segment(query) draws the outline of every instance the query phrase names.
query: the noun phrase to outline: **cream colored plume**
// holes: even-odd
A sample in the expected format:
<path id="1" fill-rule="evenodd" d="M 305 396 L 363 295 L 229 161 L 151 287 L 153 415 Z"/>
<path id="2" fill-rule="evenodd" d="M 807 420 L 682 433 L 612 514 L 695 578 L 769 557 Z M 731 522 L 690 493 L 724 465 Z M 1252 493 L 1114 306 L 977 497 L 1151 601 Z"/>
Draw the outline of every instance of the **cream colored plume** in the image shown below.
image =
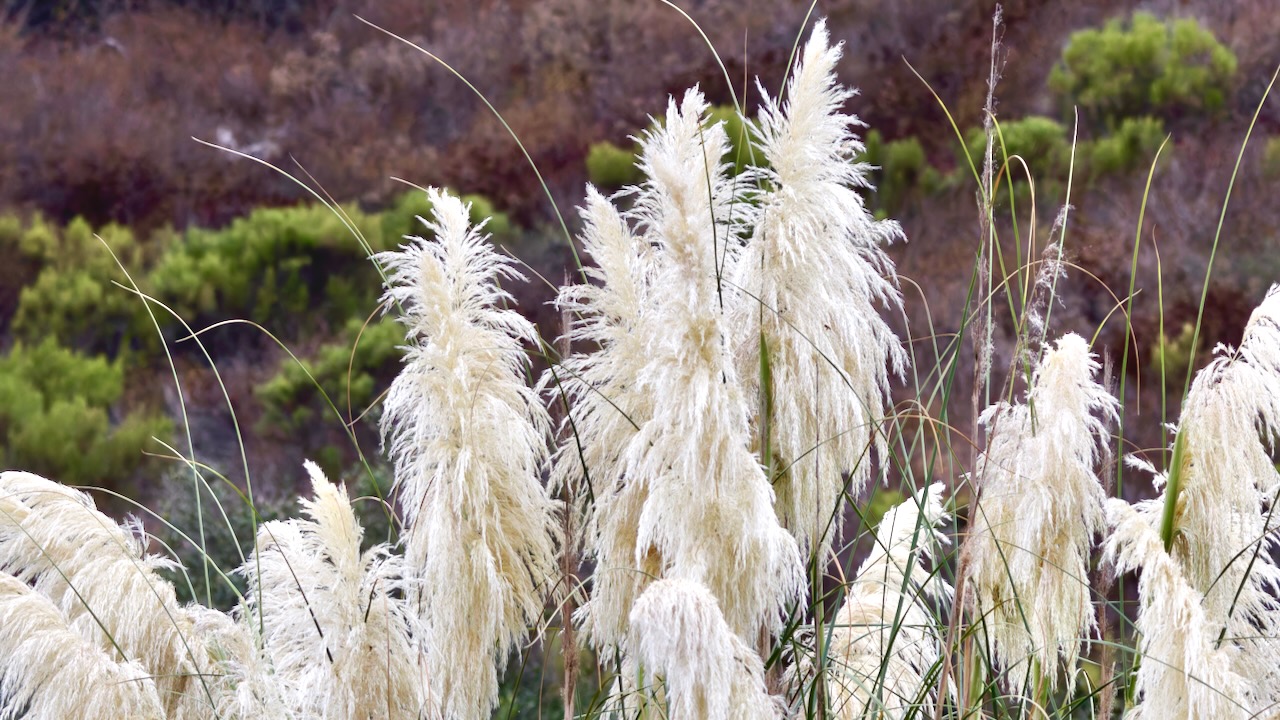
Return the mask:
<path id="1" fill-rule="evenodd" d="M 151 673 L 135 660 L 123 661 L 82 637 L 81 633 L 69 627 L 63 614 L 50 600 L 11 575 L 0 573 L 0 720 L 115 720 L 120 717 L 141 720 L 163 720 L 168 717 L 162 705 Z"/>
<path id="2" fill-rule="evenodd" d="M 935 680 L 940 668 L 942 641 L 939 619 L 930 609 L 930 602 L 951 600 L 952 588 L 936 573 L 931 571 L 937 548 L 948 540 L 937 528 L 949 519 L 942 506 L 943 485 L 934 483 L 921 497 L 922 503 L 910 498 L 884 515 L 875 533 L 875 546 L 848 589 L 847 597 L 832 624 L 826 681 L 830 706 L 839 720 L 874 718 L 897 720 L 909 717 L 931 717 L 936 699 Z"/>
<path id="3" fill-rule="evenodd" d="M 643 315 L 637 331 L 644 344 L 644 363 L 635 369 L 634 394 L 661 398 L 627 443 L 616 471 L 622 485 L 607 493 L 596 512 L 595 547 L 622 547 L 635 536 L 635 550 L 626 567 L 604 567 L 605 572 L 697 580 L 711 589 L 732 631 L 755 642 L 762 628 L 775 629 L 787 601 L 798 596 L 803 579 L 796 542 L 779 525 L 772 508 L 773 494 L 763 470 L 749 448 L 749 407 L 730 354 L 722 301 L 730 291 L 718 279 L 747 209 L 726 173 L 723 156 L 728 143 L 722 125 L 705 125 L 706 101 L 698 90 L 690 90 L 678 104 L 672 99 L 662 128 L 644 135 L 640 165 L 648 180 L 636 195 L 632 219 L 652 254 L 652 286 L 647 317 Z M 625 610 L 625 601 L 601 594 L 598 586 L 587 613 L 615 613 Z M 607 628 L 621 624 L 615 616 L 595 623 Z"/>
<path id="4" fill-rule="evenodd" d="M 552 403 L 568 401 L 570 410 L 555 459 L 552 478 L 556 485 L 568 487 L 586 514 L 584 539 L 587 553 L 596 566 L 592 576 L 594 599 L 581 616 L 589 639 L 599 647 L 619 645 L 625 636 L 627 617 L 632 603 L 647 581 L 649 573 L 635 571 L 639 512 L 648 496 L 647 483 L 628 481 L 621 472 L 621 454 L 641 425 L 653 416 L 658 396 L 638 391 L 636 380 L 647 359 L 644 323 L 649 320 L 652 264 L 643 241 L 635 236 L 615 206 L 589 185 L 583 216 L 582 245 L 596 265 L 583 268 L 591 282 L 565 285 L 556 302 L 571 322 L 565 333 L 570 342 L 595 351 L 574 353 L 543 377 Z"/>
<path id="5" fill-rule="evenodd" d="M 675 720 L 780 720 L 783 716 L 781 702 L 765 690 L 763 663 L 758 654 L 729 628 L 712 593 L 699 582 L 681 579 L 666 579 L 653 582 L 639 597 L 631 611 L 629 648 L 633 658 L 648 673 L 657 675 L 664 681 L 657 701 L 666 705 L 665 717 Z"/>
<path id="6" fill-rule="evenodd" d="M 1054 686 L 1063 672 L 1073 687 L 1081 643 L 1092 632 L 1095 622 L 1088 577 L 1090 549 L 1104 522 L 1102 504 L 1106 496 L 1093 470 L 1108 437 L 1108 424 L 1117 421 L 1118 402 L 1093 378 L 1099 367 L 1083 338 L 1067 333 L 1044 356 L 1035 371 L 1025 404 L 997 404 L 984 412 L 981 419 L 988 431 L 988 445 L 974 470 L 980 492 L 971 519 L 969 578 L 977 613 L 986 624 L 996 659 L 1012 679 L 1026 677 L 1024 662 L 1035 659 L 1039 675 Z"/>
<path id="7" fill-rule="evenodd" d="M 1221 625 L 1206 612 L 1205 597 L 1195 589 L 1179 563 L 1165 551 L 1159 534 L 1146 518 L 1159 516 L 1158 511 L 1142 513 L 1121 500 L 1113 499 L 1106 502 L 1107 521 L 1113 530 L 1105 545 L 1104 556 L 1120 573 L 1141 569 L 1139 580 L 1140 608 L 1136 626 L 1141 635 L 1141 658 L 1136 683 L 1138 702 L 1125 717 L 1129 720 L 1204 719 L 1223 720 L 1259 717 L 1250 710 L 1256 701 L 1250 696 L 1267 689 L 1251 687 L 1251 682 L 1236 670 L 1242 650 L 1235 642 L 1218 643 Z M 1271 717 L 1274 709 L 1262 708 L 1261 717 Z"/>
<path id="8" fill-rule="evenodd" d="M 1183 407 L 1176 438 L 1183 451 L 1178 495 L 1173 518 L 1174 540 L 1171 554 L 1192 587 L 1203 595 L 1207 620 L 1225 629 L 1226 640 L 1242 650 L 1234 659 L 1234 670 L 1250 681 L 1255 709 L 1268 708 L 1280 699 L 1280 605 L 1275 598 L 1280 586 L 1280 572 L 1272 558 L 1277 545 L 1275 530 L 1280 518 L 1270 517 L 1280 484 L 1272 454 L 1280 432 L 1280 290 L 1274 285 L 1248 322 L 1239 349 L 1218 346 L 1216 358 L 1197 374 Z M 1157 476 L 1157 486 L 1167 483 L 1167 475 Z"/>
<path id="9" fill-rule="evenodd" d="M 404 367 L 388 393 L 382 427 L 395 468 L 396 484 L 406 520 L 406 568 L 417 584 L 409 599 L 425 622 L 424 664 L 444 715 L 452 719 L 487 718 L 497 700 L 498 675 L 508 655 L 540 617 L 544 598 L 557 571 L 555 550 L 557 527 L 552 503 L 540 480 L 550 435 L 550 421 L 535 392 L 522 379 L 529 363 L 521 342 L 536 341 L 536 329 L 517 312 L 503 307 L 512 298 L 498 286 L 501 280 L 520 277 L 469 221 L 467 205 L 434 188 L 428 192 L 435 220 L 425 224 L 433 239 L 415 238 L 399 250 L 376 256 L 390 274 L 384 303 L 401 309 L 408 344 Z"/>
<path id="10" fill-rule="evenodd" d="M 888 449 L 878 424 L 890 412 L 889 373 L 903 374 L 907 357 L 895 333 L 879 315 L 876 306 L 901 307 L 893 263 L 881 247 L 903 235 L 896 222 L 875 220 L 867 211 L 858 190 L 867 186 L 869 166 L 853 161 L 863 147 L 852 131 L 860 122 L 841 110 L 854 91 L 839 85 L 835 71 L 842 49 L 830 44 L 824 20 L 818 22 L 790 79 L 785 102 L 767 98 L 761 111 L 759 148 L 770 164 L 759 219 L 731 273 L 731 285 L 742 290 L 733 304 L 733 336 L 738 370 L 752 398 L 765 397 L 755 425 L 767 427 L 778 514 L 805 550 L 827 558 L 842 515 L 845 473 L 850 474 L 855 495 L 871 475 L 873 447 L 882 464 Z M 761 347 L 767 348 L 771 386 L 761 388 Z"/>
<path id="11" fill-rule="evenodd" d="M 83 493 L 26 472 L 0 472 L 0 571 L 14 576 L 51 601 L 62 614 L 69 629 L 118 660 L 126 659 L 139 663 L 153 677 L 167 715 L 182 717 L 180 709 L 202 704 L 206 712 L 213 702 L 208 685 L 198 675 L 211 661 L 194 630 L 192 617 L 178 604 L 172 585 L 156 573 L 173 565 L 167 559 L 146 555 L 140 527 L 121 526 L 95 509 L 93 501 Z"/>
<path id="12" fill-rule="evenodd" d="M 363 535 L 344 489 L 329 482 L 313 462 L 305 463 L 313 485 L 314 499 L 301 501 L 306 519 L 268 522 L 259 529 L 257 557 L 248 559 L 241 570 L 248 576 L 249 600 L 246 616 L 251 623 L 262 618 L 266 656 L 287 692 L 293 712 L 299 717 L 332 720 L 363 720 L 376 717 L 403 718 L 417 717 L 420 708 L 428 707 L 425 676 L 420 674 L 414 641 L 415 619 L 405 601 L 406 587 L 401 560 L 384 543 L 361 553 Z"/>

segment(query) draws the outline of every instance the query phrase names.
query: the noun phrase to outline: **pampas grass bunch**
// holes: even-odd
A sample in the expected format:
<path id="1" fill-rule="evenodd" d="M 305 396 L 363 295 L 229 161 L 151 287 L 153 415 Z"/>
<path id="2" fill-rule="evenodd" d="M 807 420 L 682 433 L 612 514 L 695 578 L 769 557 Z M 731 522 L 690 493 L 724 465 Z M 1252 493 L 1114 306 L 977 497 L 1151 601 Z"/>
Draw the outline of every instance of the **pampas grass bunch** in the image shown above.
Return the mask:
<path id="1" fill-rule="evenodd" d="M 454 194 L 430 188 L 422 236 L 371 257 L 386 274 L 382 308 L 404 324 L 404 364 L 380 405 L 383 448 L 395 475 L 387 542 L 370 541 L 345 486 L 309 462 L 299 517 L 258 523 L 242 566 L 218 574 L 245 579 L 229 612 L 181 602 L 169 579 L 181 566 L 155 553 L 141 523 L 109 519 L 85 492 L 23 472 L 0 472 L 0 720 L 127 717 L 160 720 L 488 720 L 499 706 L 509 657 L 563 658 L 565 720 L 807 720 L 1109 717 L 1119 697 L 1130 720 L 1273 717 L 1280 694 L 1280 572 L 1273 558 L 1280 476 L 1272 459 L 1280 436 L 1280 290 L 1273 288 L 1251 318 L 1238 349 L 1223 346 L 1189 386 L 1168 467 L 1127 458 L 1154 475 L 1161 498 L 1134 503 L 1110 498 L 1098 478 L 1112 444 L 1127 450 L 1120 404 L 1099 377 L 1101 349 L 1072 332 L 1041 348 L 1067 261 L 1060 241 L 1048 250 L 1040 280 L 1006 274 L 1002 286 L 1025 285 L 1021 306 L 1011 300 L 1017 353 L 1043 352 L 1027 369 L 1025 396 L 978 403 L 991 386 L 996 280 L 992 146 L 986 149 L 983 243 L 960 332 L 923 374 L 894 327 L 903 302 L 887 245 L 903 238 L 899 225 L 867 211 L 870 172 L 838 72 L 842 49 L 819 20 L 776 98 L 762 84 L 759 116 L 740 115 L 761 166 L 730 173 L 730 139 L 699 87 L 671 98 L 661 119 L 639 137 L 638 184 L 609 197 L 587 186 L 578 239 L 589 261 L 554 300 L 565 324 L 554 356 L 503 284 L 524 280 Z M 966 468 L 950 410 L 963 338 L 974 343 L 973 448 Z M 893 407 L 891 389 L 916 365 L 910 411 Z M 900 476 L 902 493 L 883 505 L 873 480 Z M 1137 573 L 1136 622 L 1128 622 L 1127 573 Z M 542 353 L 550 366 L 534 383 L 531 353 Z M 597 691 L 575 686 L 580 666 Z M 592 654 L 575 645 L 581 629 Z"/>

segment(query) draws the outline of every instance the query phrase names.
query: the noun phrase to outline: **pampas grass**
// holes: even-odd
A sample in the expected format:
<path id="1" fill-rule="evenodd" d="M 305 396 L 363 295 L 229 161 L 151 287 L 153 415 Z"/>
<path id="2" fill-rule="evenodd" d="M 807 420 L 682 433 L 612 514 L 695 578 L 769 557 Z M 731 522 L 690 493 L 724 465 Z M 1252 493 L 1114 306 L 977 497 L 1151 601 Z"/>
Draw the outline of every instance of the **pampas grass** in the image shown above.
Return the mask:
<path id="1" fill-rule="evenodd" d="M 1099 367 L 1083 338 L 1068 333 L 1046 352 L 1033 375 L 1025 404 L 999 404 L 987 409 L 980 419 L 989 431 L 988 445 L 977 464 L 977 484 L 981 492 L 974 514 L 969 585 L 979 613 L 990 634 L 996 659 L 1016 679 L 1020 664 L 1034 659 L 1037 673 L 1054 686 L 1062 672 L 1073 685 L 1082 640 L 1093 631 L 1095 622 L 1089 583 L 1089 553 L 1096 535 L 1103 529 L 1104 492 L 1094 471 L 1111 424 L 1117 420 L 1118 402 L 1093 378 Z"/>
<path id="2" fill-rule="evenodd" d="M 729 174 L 729 139 L 697 87 L 670 99 L 664 117 L 639 138 L 641 183 L 609 198 L 587 187 L 579 240 L 591 262 L 555 299 L 566 326 L 548 371 L 532 385 L 530 353 L 549 349 L 502 285 L 523 280 L 454 195 L 433 188 L 422 236 L 374 257 L 387 278 L 382 307 L 405 326 L 405 362 L 380 407 L 384 449 L 395 471 L 390 541 L 370 544 L 346 488 L 309 463 L 300 517 L 258 524 L 240 573 L 246 586 L 230 613 L 180 602 L 165 575 L 179 566 L 156 554 L 140 523 L 108 519 L 82 491 L 22 472 L 0 473 L 0 720 L 129 717 L 171 720 L 342 719 L 480 720 L 495 717 L 509 656 L 518 652 L 549 670 L 557 647 L 564 656 L 565 720 L 791 720 L 1110 716 L 1110 694 L 1129 704 L 1129 718 L 1268 717 L 1280 696 L 1280 572 L 1272 560 L 1280 477 L 1271 461 L 1280 428 L 1280 291 L 1272 290 L 1252 317 L 1238 349 L 1224 347 L 1189 387 L 1169 468 L 1155 473 L 1163 497 L 1134 504 L 1108 499 L 1096 474 L 1114 429 L 1127 444 L 1117 400 L 1104 388 L 1090 343 L 1068 332 L 1028 367 L 1026 397 L 991 404 L 963 453 L 951 408 L 963 342 L 943 347 L 932 327 L 936 367 L 915 367 L 915 397 L 893 408 L 890 379 L 907 374 L 907 349 L 882 313 L 902 310 L 897 274 L 883 247 L 902 237 L 897 224 L 870 215 L 860 193 L 869 190 L 848 89 L 836 81 L 841 48 L 818 21 L 779 97 L 766 92 L 750 140 L 767 167 Z M 1069 278 L 1061 241 L 1047 251 L 1039 281 L 1020 257 L 1000 279 L 989 162 L 973 303 L 962 308 L 957 337 L 974 342 L 973 415 L 991 384 L 997 294 L 1009 292 L 1018 364 L 1049 335 L 1057 283 Z M 1128 623 L 1124 573 L 1139 573 L 1136 624 Z M 901 482 L 890 509 L 871 478 Z M 595 653 L 577 656 L 577 628 Z"/>
<path id="3" fill-rule="evenodd" d="M 382 421 L 406 523 L 405 542 L 406 564 L 413 584 L 411 602 L 425 627 L 419 650 L 437 693 L 445 718 L 487 718 L 497 699 L 499 670 L 504 669 L 508 653 L 537 621 L 556 569 L 554 505 L 540 479 L 549 443 L 550 420 L 533 389 L 521 378 L 528 361 L 521 342 L 537 340 L 533 326 L 515 311 L 501 306 L 510 299 L 498 281 L 519 276 L 469 221 L 469 208 L 451 194 L 430 190 L 434 220 L 424 222 L 433 239 L 416 238 L 396 251 L 377 256 L 390 273 L 384 303 L 402 308 L 407 343 L 404 368 L 390 388 Z"/>
<path id="4" fill-rule="evenodd" d="M 258 532 L 259 557 L 244 564 L 251 591 L 246 616 L 251 621 L 260 616 L 265 630 L 264 647 L 271 666 L 289 695 L 289 705 L 297 716 L 354 720 L 375 717 L 411 717 L 434 705 L 427 696 L 426 676 L 420 672 L 415 638 L 423 634 L 414 627 L 415 619 L 404 600 L 408 589 L 401 557 L 383 543 L 361 552 L 362 533 L 344 489 L 330 483 L 315 464 L 306 463 L 315 498 L 301 501 L 305 519 L 265 523 Z"/>
<path id="5" fill-rule="evenodd" d="M 931 605 L 950 601 L 953 589 L 928 566 L 936 560 L 939 548 L 949 540 L 937 528 L 949 519 L 942 506 L 943 485 L 934 483 L 921 494 L 920 500 L 910 499 L 886 512 L 875 533 L 875 545 L 848 589 L 846 600 L 834 618 L 831 641 L 831 667 L 826 681 L 832 710 L 840 720 L 868 717 L 900 719 L 917 714 L 929 715 L 934 712 L 936 683 L 942 649 L 941 627 Z"/>
<path id="6" fill-rule="evenodd" d="M 902 376 L 907 357 L 895 334 L 878 314 L 875 306 L 901 307 L 893 265 L 881 246 L 903 236 L 897 222 L 872 219 L 859 192 L 867 187 L 870 167 L 853 159 L 864 149 L 851 130 L 861 123 L 841 110 L 855 92 L 838 84 L 835 72 L 842 48 L 830 44 L 824 20 L 818 22 L 789 81 L 786 102 L 766 97 L 760 116 L 759 150 L 770 165 L 762 182 L 770 189 L 759 198 L 760 216 L 732 269 L 733 286 L 741 289 L 733 314 L 738 369 L 750 394 L 768 397 L 756 422 L 764 436 L 780 518 L 806 551 L 828 558 L 843 507 L 844 473 L 849 473 L 851 492 L 861 492 L 872 472 L 871 449 L 883 460 L 888 447 L 878 425 L 888 413 L 889 372 Z M 758 371 L 764 361 L 771 370 L 767 379 Z"/>
<path id="7" fill-rule="evenodd" d="M 142 720 L 162 720 L 166 715 L 149 672 L 139 662 L 118 660 L 68 626 L 64 613 L 46 597 L 14 577 L 0 574 L 0 686 L 8 693 L 0 697 L 0 719 L 39 718 L 80 718 L 84 720 L 111 720 L 122 716 Z"/>
<path id="8" fill-rule="evenodd" d="M 653 582 L 636 601 L 630 617 L 631 634 L 629 644 L 636 662 L 661 678 L 666 710 L 664 716 L 674 720 L 781 720 L 784 711 L 779 699 L 769 695 L 764 684 L 763 663 L 755 651 L 733 632 L 720 612 L 717 600 L 706 587 L 696 581 L 680 579 L 665 579 Z"/>

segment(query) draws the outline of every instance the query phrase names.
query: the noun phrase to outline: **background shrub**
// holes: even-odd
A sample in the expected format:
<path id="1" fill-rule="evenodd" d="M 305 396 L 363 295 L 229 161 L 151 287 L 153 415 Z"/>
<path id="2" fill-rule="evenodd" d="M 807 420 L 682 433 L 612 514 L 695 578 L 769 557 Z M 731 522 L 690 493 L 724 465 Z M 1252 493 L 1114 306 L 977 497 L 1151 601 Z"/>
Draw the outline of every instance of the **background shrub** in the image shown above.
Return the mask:
<path id="1" fill-rule="evenodd" d="M 634 152 L 606 140 L 591 144 L 586 160 L 586 168 L 589 181 L 598 187 L 606 189 L 614 189 L 639 182 L 642 175 L 635 165 L 636 158 Z"/>
<path id="2" fill-rule="evenodd" d="M 1066 113 L 1075 105 L 1089 119 L 1115 127 L 1123 118 L 1155 113 L 1170 121 L 1181 112 L 1214 112 L 1224 108 L 1237 66 L 1236 56 L 1194 19 L 1161 20 L 1147 12 L 1136 12 L 1128 22 L 1113 18 L 1103 28 L 1081 30 L 1071 35 L 1060 62 L 1054 67 L 1049 80 L 1050 87 L 1059 97 Z"/>
<path id="3" fill-rule="evenodd" d="M 1 466 L 22 468 L 75 485 L 113 485 L 132 476 L 143 460 L 140 448 L 155 445 L 149 441 L 152 436 L 166 438 L 172 430 L 169 419 L 137 411 L 113 418 L 112 408 L 123 395 L 123 369 L 120 361 L 110 362 L 100 357 L 88 357 L 62 347 L 50 338 L 34 346 L 17 343 L 0 361 L 0 462 Z"/>

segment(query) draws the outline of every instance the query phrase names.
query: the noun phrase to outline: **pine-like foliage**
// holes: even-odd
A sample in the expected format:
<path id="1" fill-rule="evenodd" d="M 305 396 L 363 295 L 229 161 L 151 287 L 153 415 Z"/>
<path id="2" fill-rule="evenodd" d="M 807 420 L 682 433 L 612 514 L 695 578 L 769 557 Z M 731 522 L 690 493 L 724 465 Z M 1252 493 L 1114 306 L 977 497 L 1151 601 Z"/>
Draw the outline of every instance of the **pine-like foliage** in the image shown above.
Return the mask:
<path id="1" fill-rule="evenodd" d="M 1126 716 L 1129 720 L 1163 720 L 1167 718 L 1207 718 L 1225 719 L 1258 717 L 1249 710 L 1252 696 L 1263 688 L 1251 688 L 1248 680 L 1236 671 L 1242 652 L 1235 642 L 1218 643 L 1221 625 L 1206 613 L 1205 597 L 1193 587 L 1179 562 L 1165 552 L 1160 536 L 1145 515 L 1121 500 L 1113 499 L 1106 502 L 1107 521 L 1113 530 L 1105 545 L 1105 557 L 1119 573 L 1141 569 L 1139 580 L 1140 609 L 1136 627 L 1142 636 L 1141 663 L 1137 672 L 1136 693 L 1139 701 Z"/>
<path id="2" fill-rule="evenodd" d="M 317 466 L 309 462 L 305 465 L 314 489 L 315 499 L 301 501 L 305 519 L 265 523 L 258 531 L 258 557 L 248 559 L 243 568 L 249 579 L 250 596 L 247 614 L 251 622 L 261 618 L 265 631 L 265 652 L 290 697 L 290 705 L 299 717 L 339 720 L 363 720 L 376 717 L 403 718 L 416 717 L 420 708 L 427 707 L 424 678 L 419 676 L 412 620 L 403 600 L 406 588 L 401 560 L 383 543 L 361 553 L 362 533 L 345 491 L 329 482 Z"/>
<path id="3" fill-rule="evenodd" d="M 1099 367 L 1083 338 L 1067 333 L 1044 356 L 1035 371 L 1025 404 L 998 404 L 984 411 L 981 419 L 988 431 L 988 448 L 978 460 L 976 474 L 980 495 L 973 512 L 969 570 L 973 599 L 993 641 L 995 656 L 1015 683 L 1026 676 L 1024 662 L 1034 658 L 1041 676 L 1054 685 L 1063 670 L 1073 685 L 1081 643 L 1095 624 L 1088 577 L 1089 553 L 1094 537 L 1105 527 L 1102 504 L 1106 496 L 1093 470 L 1108 437 L 1108 423 L 1118 420 L 1118 402 L 1093 378 Z"/>
<path id="4" fill-rule="evenodd" d="M 876 305 L 901 307 L 893 264 L 881 247 L 902 235 L 896 222 L 875 220 L 867 211 L 858 190 L 867 186 L 868 166 L 853 159 L 864 148 L 851 130 L 860 122 L 841 110 L 855 92 L 838 84 L 835 69 L 841 55 L 840 45 L 831 46 L 824 21 L 818 23 L 790 80 L 785 103 L 767 97 L 761 111 L 759 147 L 769 164 L 759 218 L 732 272 L 732 285 L 742 291 L 734 308 L 734 336 L 739 372 L 752 397 L 763 397 L 757 421 L 768 447 L 770 471 L 776 474 L 777 513 L 805 550 L 826 558 L 837 533 L 843 505 L 844 473 L 850 473 L 852 493 L 860 492 L 871 472 L 873 447 L 882 461 L 888 454 L 879 423 L 889 408 L 889 370 L 902 375 L 907 357 L 895 334 L 877 312 Z M 768 366 L 767 386 L 761 388 L 762 367 Z"/>
<path id="5" fill-rule="evenodd" d="M 521 379 L 529 363 L 521 342 L 537 340 L 534 327 L 516 311 L 501 307 L 512 298 L 498 286 L 501 279 L 520 277 L 468 220 L 468 207 L 451 195 L 430 190 L 434 220 L 425 224 L 433 239 L 416 238 L 396 251 L 377 255 L 390 274 L 384 303 L 399 307 L 407 332 L 405 366 L 388 393 L 382 425 L 395 467 L 396 482 L 406 521 L 406 568 L 416 583 L 411 599 L 426 628 L 422 650 L 430 680 L 446 718 L 487 718 L 497 699 L 498 675 L 509 653 L 540 616 L 543 598 L 556 571 L 554 508 L 540 479 L 550 435 L 550 421 L 535 392 Z"/>
<path id="6" fill-rule="evenodd" d="M 937 528 L 949 519 L 942 506 L 943 485 L 935 483 L 922 494 L 920 503 L 911 498 L 885 514 L 875 532 L 875 546 L 859 570 L 832 625 L 827 683 L 830 706 L 838 719 L 877 718 L 891 720 L 932 715 L 942 644 L 939 621 L 929 605 L 936 603 L 946 604 L 951 598 L 952 588 L 930 568 L 938 548 L 948 540 Z"/>
<path id="7" fill-rule="evenodd" d="M 706 587 L 694 580 L 666 579 L 653 582 L 636 601 L 631 613 L 630 648 L 636 662 L 662 679 L 667 717 L 671 720 L 781 720 L 783 707 L 765 689 L 763 664 L 760 658 L 726 623 L 716 599 Z"/>
<path id="8" fill-rule="evenodd" d="M 618 250 L 621 260 L 608 260 L 628 277 L 651 277 L 652 292 L 634 327 L 640 346 L 613 349 L 644 356 L 621 383 L 626 397 L 662 397 L 664 402 L 640 409 L 652 416 L 630 418 L 637 425 L 614 467 L 588 468 L 596 482 L 596 514 L 589 534 L 599 573 L 696 580 L 711 589 L 732 631 L 754 642 L 762 628 L 776 628 L 784 603 L 798 595 L 802 583 L 797 545 L 779 525 L 772 509 L 773 494 L 763 470 L 749 448 L 749 404 L 732 361 L 724 312 L 728 292 L 722 276 L 748 213 L 739 188 L 728 179 L 723 159 L 728 143 L 722 125 L 706 125 L 707 104 L 700 92 L 691 89 L 680 102 L 670 101 L 663 126 L 643 136 L 640 166 L 648 181 L 636 191 L 631 219 L 646 251 Z M 589 626 L 606 638 L 616 637 L 637 583 L 625 581 L 597 586 L 586 610 Z M 601 408 L 579 425 L 584 438 L 603 437 L 617 427 Z M 620 315 L 601 304 L 594 316 L 606 319 Z M 649 267 L 625 268 L 637 254 Z M 628 242 L 622 229 L 609 229 L 621 235 L 614 243 Z"/>

